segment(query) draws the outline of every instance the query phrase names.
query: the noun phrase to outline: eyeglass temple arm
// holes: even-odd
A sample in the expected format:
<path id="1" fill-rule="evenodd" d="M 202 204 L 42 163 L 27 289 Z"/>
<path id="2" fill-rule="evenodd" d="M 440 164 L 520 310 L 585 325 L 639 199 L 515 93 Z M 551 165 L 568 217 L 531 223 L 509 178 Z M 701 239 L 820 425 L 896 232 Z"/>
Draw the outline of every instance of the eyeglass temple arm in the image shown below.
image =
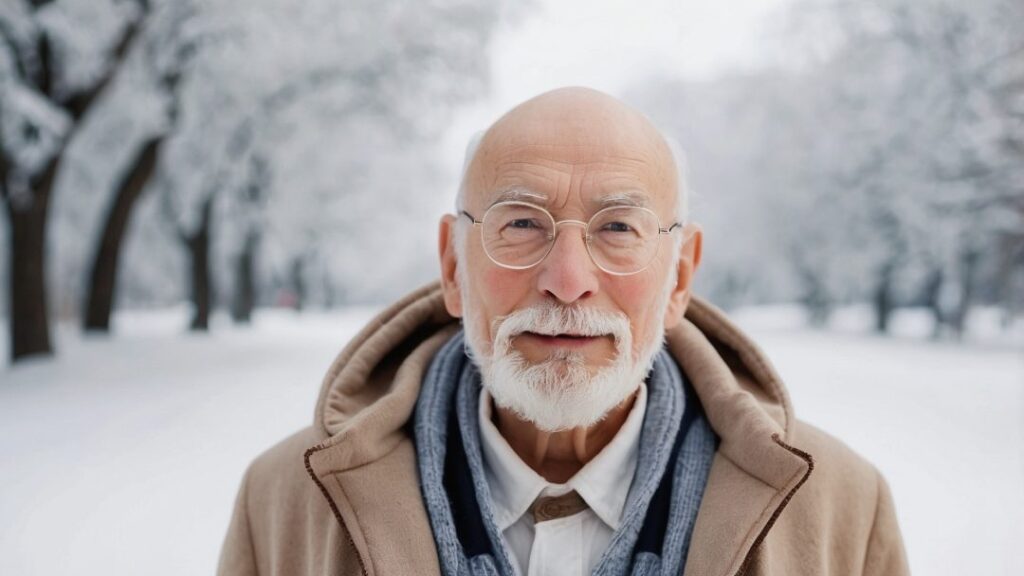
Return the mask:
<path id="1" fill-rule="evenodd" d="M 465 210 L 461 210 L 461 215 L 465 215 L 467 217 L 471 220 L 473 224 L 482 224 L 482 221 L 478 220 Z"/>

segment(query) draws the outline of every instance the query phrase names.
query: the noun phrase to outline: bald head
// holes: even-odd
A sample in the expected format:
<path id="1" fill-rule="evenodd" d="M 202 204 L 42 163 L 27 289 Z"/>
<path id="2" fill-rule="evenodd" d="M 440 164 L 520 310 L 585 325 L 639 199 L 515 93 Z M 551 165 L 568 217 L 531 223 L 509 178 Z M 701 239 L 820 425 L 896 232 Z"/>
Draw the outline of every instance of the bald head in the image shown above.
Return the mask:
<path id="1" fill-rule="evenodd" d="M 467 148 L 457 205 L 461 210 L 468 195 L 484 192 L 517 180 L 517 171 L 529 171 L 531 163 L 554 170 L 539 177 L 568 179 L 570 188 L 596 184 L 586 181 L 588 167 L 604 163 L 605 180 L 614 180 L 618 170 L 623 181 L 639 176 L 646 191 L 669 199 L 669 210 L 683 219 L 687 209 L 681 152 L 676 144 L 665 138 L 645 116 L 609 95 L 589 88 L 567 87 L 544 93 L 520 104 L 498 119 L 486 132 L 475 135 Z M 533 162 L 523 162 L 525 153 Z M 579 182 L 570 181 L 579 174 Z"/>

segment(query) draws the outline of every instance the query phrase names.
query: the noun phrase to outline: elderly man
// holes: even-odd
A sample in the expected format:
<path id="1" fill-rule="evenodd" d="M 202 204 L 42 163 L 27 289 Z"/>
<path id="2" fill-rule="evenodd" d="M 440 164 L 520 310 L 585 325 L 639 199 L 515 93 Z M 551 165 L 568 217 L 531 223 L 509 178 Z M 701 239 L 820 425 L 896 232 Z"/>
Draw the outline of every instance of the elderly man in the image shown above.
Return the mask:
<path id="1" fill-rule="evenodd" d="M 687 219 L 685 192 L 670 145 L 643 116 L 607 95 L 589 89 L 567 88 L 540 95 L 505 114 L 470 146 L 455 214 L 442 217 L 439 235 L 441 281 L 416 290 L 380 314 L 341 352 L 327 373 L 312 425 L 259 456 L 245 474 L 220 560 L 221 575 L 373 574 L 520 575 L 644 574 L 729 575 L 900 575 L 908 571 L 891 495 L 880 472 L 837 440 L 796 419 L 783 383 L 755 345 L 717 310 L 691 294 L 692 280 L 701 258 L 701 230 Z"/>

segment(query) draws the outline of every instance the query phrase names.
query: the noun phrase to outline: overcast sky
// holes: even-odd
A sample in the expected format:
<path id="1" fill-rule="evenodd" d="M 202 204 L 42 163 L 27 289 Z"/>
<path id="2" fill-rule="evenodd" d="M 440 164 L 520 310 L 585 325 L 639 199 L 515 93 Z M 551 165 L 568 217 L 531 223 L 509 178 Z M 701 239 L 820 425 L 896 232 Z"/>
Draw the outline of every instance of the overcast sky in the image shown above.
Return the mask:
<path id="1" fill-rule="evenodd" d="M 775 31 L 776 13 L 792 0 L 732 0 L 728 2 L 711 2 L 695 0 L 535 0 L 535 8 L 523 11 L 518 22 L 503 25 L 493 39 L 492 95 L 458 114 L 445 142 L 445 163 L 457 174 L 468 138 L 521 101 L 558 86 L 585 85 L 619 96 L 631 84 L 653 75 L 675 76 L 690 79 L 711 78 L 727 70 L 756 67 L 766 61 L 765 40 Z"/>

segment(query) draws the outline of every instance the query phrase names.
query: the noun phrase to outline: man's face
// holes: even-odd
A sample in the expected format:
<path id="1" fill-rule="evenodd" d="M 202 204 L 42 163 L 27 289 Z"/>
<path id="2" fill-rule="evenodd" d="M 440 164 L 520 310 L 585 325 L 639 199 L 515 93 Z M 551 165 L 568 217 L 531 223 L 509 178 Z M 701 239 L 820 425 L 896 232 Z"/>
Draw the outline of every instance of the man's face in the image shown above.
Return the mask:
<path id="1" fill-rule="evenodd" d="M 463 238 L 452 238 L 453 217 L 442 221 L 442 259 L 448 308 L 454 315 L 462 315 L 474 354 L 488 359 L 497 353 L 513 356 L 519 368 L 546 366 L 549 374 L 543 388 L 577 386 L 570 397 L 575 404 L 586 395 L 586 381 L 571 382 L 570 371 L 582 380 L 602 374 L 612 379 L 630 378 L 636 382 L 608 382 L 596 406 L 613 407 L 635 390 L 647 369 L 636 370 L 635 363 L 646 364 L 661 342 L 664 330 L 678 322 L 689 296 L 689 281 L 699 256 L 699 232 L 677 252 L 676 239 L 662 234 L 655 259 L 639 273 L 623 276 L 606 273 L 589 258 L 581 226 L 561 225 L 551 251 L 543 261 L 528 270 L 507 269 L 492 262 L 483 249 L 479 229 L 462 216 Z M 604 205 L 626 196 L 645 204 L 667 229 L 676 219 L 676 177 L 670 154 L 655 132 L 622 110 L 609 110 L 606 99 L 569 105 L 580 121 L 557 110 L 565 101 L 537 110 L 515 110 L 497 123 L 484 139 L 467 174 L 464 209 L 478 219 L 509 190 L 518 190 L 520 199 L 546 208 L 556 220 L 571 219 L 585 222 Z M 598 335 L 581 336 L 580 323 L 596 322 L 603 327 Z M 558 399 L 557 389 L 535 390 L 539 401 Z M 461 259 L 445 247 L 461 240 Z M 543 319 L 548 328 L 534 332 L 529 324 Z M 511 317 L 515 330 L 502 332 L 502 323 Z M 689 228 L 673 234 L 694 235 Z M 485 386 L 489 371 L 484 367 Z"/>

